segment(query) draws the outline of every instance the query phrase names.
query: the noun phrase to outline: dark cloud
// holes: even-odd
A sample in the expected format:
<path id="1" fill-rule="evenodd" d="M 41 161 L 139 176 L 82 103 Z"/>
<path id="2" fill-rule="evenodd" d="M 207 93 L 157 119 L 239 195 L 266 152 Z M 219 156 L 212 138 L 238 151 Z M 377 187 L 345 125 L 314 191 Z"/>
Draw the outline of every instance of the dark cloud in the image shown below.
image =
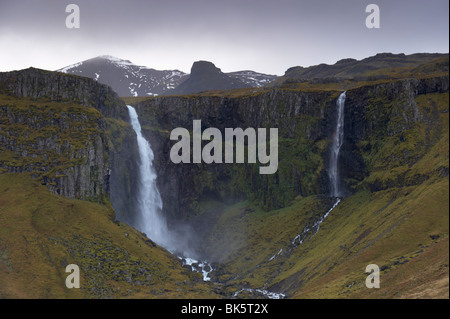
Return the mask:
<path id="1" fill-rule="evenodd" d="M 304 66 L 321 63 L 333 63 L 344 57 L 362 58 L 381 52 L 407 53 L 424 52 L 448 52 L 449 0 L 374 0 L 370 1 L 360 0 L 325 1 L 321 0 L 173 0 L 155 1 L 133 0 L 129 1 L 107 0 L 0 0 L 0 71 L 34 66 L 53 70 L 97 55 L 108 54 L 131 60 L 136 63 L 162 69 L 176 68 L 189 72 L 192 63 L 199 59 L 210 60 L 225 71 L 234 71 L 246 68 L 262 72 L 282 74 L 289 67 L 296 65 Z M 81 29 L 69 29 L 65 28 L 66 6 L 71 3 L 79 5 L 81 13 Z M 366 6 L 370 3 L 378 4 L 381 11 L 381 29 L 365 28 Z"/>

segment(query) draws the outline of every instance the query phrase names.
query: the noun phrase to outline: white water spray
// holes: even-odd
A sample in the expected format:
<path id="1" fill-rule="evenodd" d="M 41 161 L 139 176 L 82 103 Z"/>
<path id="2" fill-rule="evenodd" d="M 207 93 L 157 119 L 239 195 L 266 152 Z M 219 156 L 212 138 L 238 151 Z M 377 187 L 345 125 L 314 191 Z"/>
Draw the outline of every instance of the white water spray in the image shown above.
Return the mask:
<path id="1" fill-rule="evenodd" d="M 339 156 L 340 150 L 342 146 L 344 138 L 344 109 L 346 96 L 346 92 L 342 92 L 337 101 L 337 106 L 338 110 L 337 115 L 337 122 L 333 140 L 331 147 L 330 154 L 330 160 L 328 173 L 329 175 L 331 191 L 331 197 L 343 197 L 343 192 L 341 188 L 341 184 L 339 168 Z"/>
<path id="2" fill-rule="evenodd" d="M 183 254 L 179 257 L 183 262 L 183 264 L 191 266 L 192 271 L 202 272 L 205 281 L 210 280 L 209 274 L 213 269 L 212 265 L 205 261 L 200 261 L 186 256 L 196 255 L 189 246 L 190 234 L 188 228 L 169 229 L 166 221 L 162 214 L 162 200 L 156 184 L 156 172 L 154 171 L 153 164 L 154 155 L 149 143 L 142 134 L 141 127 L 136 110 L 131 106 L 127 104 L 132 127 L 136 133 L 140 159 L 138 192 L 139 214 L 138 222 L 136 228 L 147 235 L 151 239 L 158 244 L 169 250 L 172 254 Z"/>
<path id="3" fill-rule="evenodd" d="M 171 246 L 166 221 L 161 215 L 162 205 L 162 200 L 156 184 L 156 174 L 152 164 L 154 156 L 153 152 L 149 144 L 142 134 L 140 125 L 136 111 L 132 106 L 127 105 L 132 127 L 136 133 L 140 160 L 139 173 L 138 201 L 139 205 L 139 219 L 136 227 L 142 232 L 146 233 L 146 235 L 158 244 L 165 247 L 170 250 Z"/>
<path id="4" fill-rule="evenodd" d="M 294 238 L 291 243 L 295 246 L 301 245 L 307 237 L 311 238 L 316 234 L 318 233 L 320 226 L 323 222 L 329 215 L 337 206 L 340 203 L 341 199 L 337 198 L 336 202 L 333 205 L 327 212 L 327 213 L 315 221 L 312 226 L 308 227 L 308 226 L 303 229 L 302 233 L 301 233 Z"/>

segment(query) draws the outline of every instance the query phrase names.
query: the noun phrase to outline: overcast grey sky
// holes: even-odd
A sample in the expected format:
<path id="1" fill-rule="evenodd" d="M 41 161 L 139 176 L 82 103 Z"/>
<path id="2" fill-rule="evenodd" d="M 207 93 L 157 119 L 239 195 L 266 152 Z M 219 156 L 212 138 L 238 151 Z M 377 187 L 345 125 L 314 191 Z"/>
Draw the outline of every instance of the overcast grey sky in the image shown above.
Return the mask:
<path id="1" fill-rule="evenodd" d="M 449 53 L 449 0 L 213 0 L 126 0 L 0 0 L 0 71 L 8 71 L 32 66 L 52 70 L 100 55 L 111 55 L 157 69 L 177 69 L 189 73 L 192 63 L 199 60 L 211 61 L 225 72 L 249 69 L 260 72 L 281 75 L 291 66 L 308 66 L 323 63 L 332 64 L 341 59 L 349 57 L 360 59 L 382 52 L 404 53 L 431 52 Z M 365 7 L 372 2 L 380 7 L 380 29 L 368 29 L 365 24 L 366 16 Z M 67 15 L 65 8 L 72 2 L 80 7 L 80 29 L 67 29 L 65 22 Z"/>

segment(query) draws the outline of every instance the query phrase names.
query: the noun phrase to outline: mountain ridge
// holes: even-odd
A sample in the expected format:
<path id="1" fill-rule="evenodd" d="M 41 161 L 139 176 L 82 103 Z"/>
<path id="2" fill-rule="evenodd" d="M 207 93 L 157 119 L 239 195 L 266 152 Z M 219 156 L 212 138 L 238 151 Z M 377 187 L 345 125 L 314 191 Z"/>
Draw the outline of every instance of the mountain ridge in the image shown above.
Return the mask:
<path id="1" fill-rule="evenodd" d="M 173 94 L 180 95 L 196 93 L 211 90 L 226 90 L 251 87 L 239 79 L 231 77 L 224 73 L 212 63 L 208 61 L 197 61 L 192 65 L 190 76 L 174 90 Z"/>
<path id="2" fill-rule="evenodd" d="M 144 66 L 135 65 L 131 61 L 118 58 L 108 55 L 103 55 L 97 57 L 76 63 L 56 70 L 63 73 L 67 73 L 89 77 L 94 79 L 113 88 L 119 96 L 150 96 L 163 94 L 179 85 L 187 75 L 183 72 L 178 70 L 157 70 Z"/>
<path id="3" fill-rule="evenodd" d="M 351 58 L 342 59 L 333 64 L 326 64 L 324 63 L 307 67 L 297 66 L 291 67 L 280 77 L 271 84 L 271 86 L 281 85 L 290 83 L 307 82 L 325 83 L 340 82 L 347 80 L 360 81 L 393 78 L 400 76 L 408 71 L 412 71 L 422 65 L 441 59 L 445 62 L 447 60 L 446 70 L 448 71 L 448 53 L 418 53 L 407 55 L 403 53 L 398 54 L 388 53 L 378 53 L 378 54 L 359 60 Z"/>
<path id="4" fill-rule="evenodd" d="M 178 94 L 177 87 L 179 86 L 191 76 L 177 69 L 169 70 L 158 70 L 145 66 L 136 65 L 130 61 L 109 55 L 102 55 L 93 58 L 72 64 L 56 70 L 58 72 L 67 73 L 89 77 L 113 88 L 119 96 L 128 97 L 137 97 Z M 226 82 L 235 82 L 237 85 L 230 87 L 261 87 L 275 80 L 278 76 L 260 73 L 248 70 L 227 73 L 222 77 L 230 79 L 223 80 Z M 199 89 L 189 90 L 189 93 L 197 93 L 209 88 L 201 85 Z M 226 85 L 212 86 L 211 89 L 229 87 Z M 198 84 L 194 84 L 193 87 L 200 85 Z"/>

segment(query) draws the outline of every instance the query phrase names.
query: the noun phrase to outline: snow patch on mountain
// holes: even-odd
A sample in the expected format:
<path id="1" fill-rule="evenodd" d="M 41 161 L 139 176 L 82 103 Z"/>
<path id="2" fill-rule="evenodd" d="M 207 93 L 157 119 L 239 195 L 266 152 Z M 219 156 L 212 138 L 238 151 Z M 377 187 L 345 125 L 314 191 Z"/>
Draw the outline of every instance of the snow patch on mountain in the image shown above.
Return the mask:
<path id="1" fill-rule="evenodd" d="M 276 79 L 278 77 L 275 75 L 271 75 L 255 72 L 256 71 L 244 70 L 246 71 L 242 71 L 227 73 L 228 76 L 235 78 L 248 85 L 251 87 L 262 87 L 270 83 Z"/>
<path id="2" fill-rule="evenodd" d="M 82 65 L 83 63 L 84 62 L 80 62 L 70 65 L 58 70 L 60 72 L 65 73 L 69 73 L 68 70 L 74 69 Z"/>
<path id="3" fill-rule="evenodd" d="M 58 70 L 60 72 L 74 74 L 89 77 L 99 82 L 110 86 L 117 92 L 119 96 L 153 96 L 174 94 L 175 89 L 182 83 L 189 78 L 190 75 L 178 70 L 157 70 L 144 66 L 137 65 L 128 60 L 123 59 L 109 55 L 102 55 L 97 57 L 67 66 Z M 276 76 L 259 73 L 249 70 L 236 72 L 226 73 L 229 77 L 244 83 L 248 87 L 261 87 L 271 82 L 277 78 Z"/>

